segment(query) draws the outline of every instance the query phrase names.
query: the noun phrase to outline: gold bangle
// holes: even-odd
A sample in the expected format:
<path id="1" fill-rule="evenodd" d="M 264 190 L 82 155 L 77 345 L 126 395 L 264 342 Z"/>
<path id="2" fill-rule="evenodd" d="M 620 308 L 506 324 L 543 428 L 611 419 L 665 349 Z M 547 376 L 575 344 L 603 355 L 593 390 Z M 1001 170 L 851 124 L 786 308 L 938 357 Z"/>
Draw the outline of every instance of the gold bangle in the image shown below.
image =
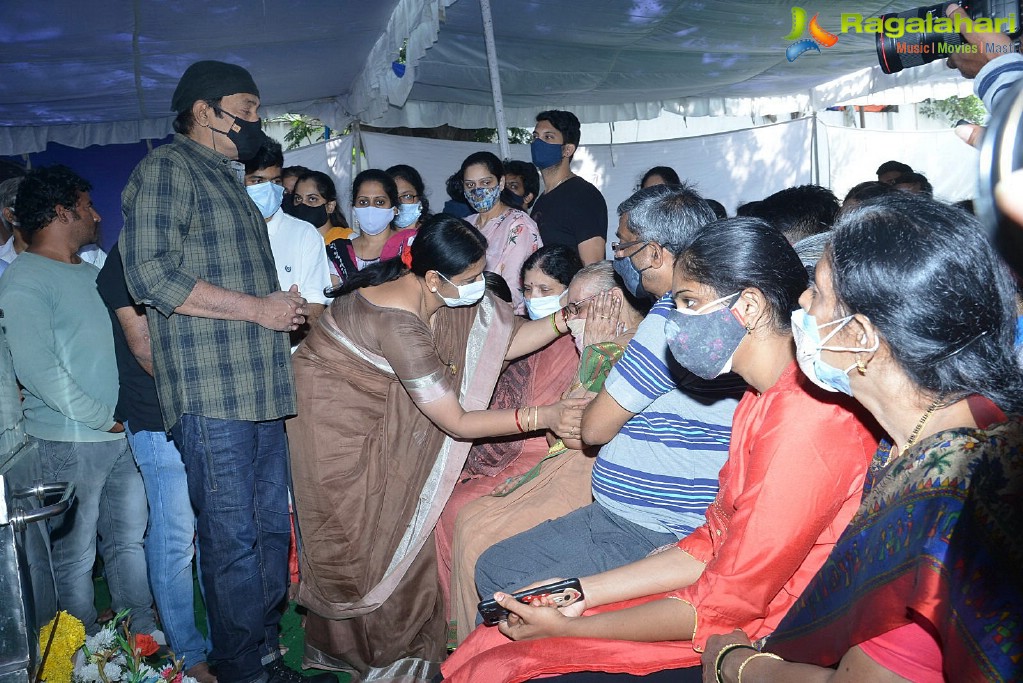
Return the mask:
<path id="1" fill-rule="evenodd" d="M 534 406 L 534 430 L 538 430 L 539 429 L 538 422 L 538 416 L 539 406 Z"/>
<path id="2" fill-rule="evenodd" d="M 753 660 L 759 657 L 766 657 L 778 660 L 782 660 L 782 658 L 776 654 L 764 652 L 759 652 L 747 658 L 739 667 L 737 673 L 737 683 L 742 683 L 742 677 L 745 667 Z"/>
<path id="3" fill-rule="evenodd" d="M 722 667 L 724 658 L 732 651 L 738 649 L 749 649 L 756 652 L 756 648 L 750 645 L 738 643 L 732 643 L 726 645 L 721 648 L 716 656 L 714 664 L 715 676 L 716 683 L 724 683 L 722 676 Z"/>
<path id="4" fill-rule="evenodd" d="M 557 311 L 553 312 L 550 317 L 552 327 L 556 335 L 559 336 L 562 334 L 557 326 L 556 317 Z"/>

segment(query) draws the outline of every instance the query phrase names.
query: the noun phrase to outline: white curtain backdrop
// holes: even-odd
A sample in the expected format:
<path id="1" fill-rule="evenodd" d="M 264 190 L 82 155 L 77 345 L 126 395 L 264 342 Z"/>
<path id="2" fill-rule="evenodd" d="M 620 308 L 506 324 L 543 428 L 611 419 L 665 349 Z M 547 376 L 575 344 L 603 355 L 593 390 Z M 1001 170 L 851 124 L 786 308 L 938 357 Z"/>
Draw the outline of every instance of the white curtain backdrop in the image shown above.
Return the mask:
<path id="1" fill-rule="evenodd" d="M 727 133 L 673 140 L 615 145 L 582 145 L 574 156 L 573 171 L 601 190 L 608 204 L 608 234 L 613 235 L 617 225 L 616 207 L 634 192 L 644 172 L 653 166 L 666 165 L 673 167 L 683 179 L 695 184 L 703 195 L 720 201 L 731 213 L 739 203 L 762 198 L 782 188 L 811 182 L 811 118 L 791 122 Z M 473 152 L 487 150 L 499 155 L 496 144 L 457 142 L 366 133 L 361 136 L 369 166 L 383 169 L 398 163 L 410 164 L 423 176 L 432 210 L 438 211 L 448 198 L 444 186 L 446 178 L 459 169 L 463 159 Z M 512 158 L 529 161 L 529 148 L 525 145 L 512 145 Z"/>
<path id="2" fill-rule="evenodd" d="M 351 182 L 353 177 L 353 153 L 354 139 L 352 135 L 344 136 L 294 150 L 285 153 L 285 166 L 298 165 L 326 173 L 334 178 L 339 200 L 345 212 L 346 216 L 350 215 Z"/>
<path id="3" fill-rule="evenodd" d="M 951 129 L 940 131 L 886 131 L 855 129 L 818 124 L 818 139 L 820 143 L 821 184 L 829 186 L 841 200 L 854 185 L 865 180 L 876 180 L 875 172 L 878 166 L 888 160 L 897 160 L 907 164 L 927 177 L 933 187 L 936 198 L 952 202 L 972 198 L 976 195 L 979 161 L 978 151 L 960 140 Z"/>

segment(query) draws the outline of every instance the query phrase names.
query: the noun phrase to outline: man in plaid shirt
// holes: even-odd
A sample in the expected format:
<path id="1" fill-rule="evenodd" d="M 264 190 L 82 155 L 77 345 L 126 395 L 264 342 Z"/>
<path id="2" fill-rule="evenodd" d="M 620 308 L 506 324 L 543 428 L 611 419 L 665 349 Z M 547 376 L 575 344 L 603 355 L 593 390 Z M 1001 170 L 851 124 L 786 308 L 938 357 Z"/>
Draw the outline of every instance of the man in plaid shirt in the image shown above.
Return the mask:
<path id="1" fill-rule="evenodd" d="M 202 574 L 213 648 L 211 654 L 220 683 L 284 683 L 296 676 L 281 660 L 277 634 L 281 603 L 286 599 L 287 557 L 290 534 L 287 485 L 288 461 L 283 419 L 296 411 L 287 332 L 304 323 L 306 302 L 295 287 L 281 292 L 263 218 L 245 191 L 241 161 L 251 157 L 266 139 L 260 128 L 258 89 L 246 69 L 222 62 L 202 61 L 188 67 L 173 95 L 175 139 L 151 152 L 135 169 L 122 195 L 124 229 L 120 239 L 128 288 L 136 302 L 145 304 L 153 354 L 153 364 L 164 425 L 170 431 L 186 465 L 189 494 L 196 512 Z"/>

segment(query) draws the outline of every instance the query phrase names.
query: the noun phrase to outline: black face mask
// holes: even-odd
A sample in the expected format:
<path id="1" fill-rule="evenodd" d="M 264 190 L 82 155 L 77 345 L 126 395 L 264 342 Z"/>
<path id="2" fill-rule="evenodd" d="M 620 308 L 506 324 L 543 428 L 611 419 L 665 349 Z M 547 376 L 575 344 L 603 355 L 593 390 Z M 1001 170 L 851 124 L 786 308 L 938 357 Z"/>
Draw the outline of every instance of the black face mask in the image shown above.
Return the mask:
<path id="1" fill-rule="evenodd" d="M 288 213 L 298 219 L 308 222 L 318 229 L 329 221 L 325 205 L 314 207 L 303 204 L 293 205 Z"/>
<path id="2" fill-rule="evenodd" d="M 246 121 L 224 110 L 216 109 L 217 114 L 225 114 L 233 118 L 234 122 L 226 132 L 210 127 L 214 131 L 226 136 L 236 147 L 239 161 L 246 161 L 253 158 L 268 139 L 261 129 L 261 120 L 253 121 Z"/>

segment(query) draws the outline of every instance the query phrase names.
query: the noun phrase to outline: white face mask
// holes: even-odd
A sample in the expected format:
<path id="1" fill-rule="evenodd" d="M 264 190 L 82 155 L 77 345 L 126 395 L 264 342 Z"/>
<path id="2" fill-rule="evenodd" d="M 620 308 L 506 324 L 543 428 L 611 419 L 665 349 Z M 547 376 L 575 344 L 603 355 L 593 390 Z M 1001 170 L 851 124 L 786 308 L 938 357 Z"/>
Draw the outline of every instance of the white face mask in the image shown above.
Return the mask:
<path id="1" fill-rule="evenodd" d="M 378 235 L 388 228 L 395 217 L 394 208 L 366 207 L 357 207 L 353 209 L 358 222 L 360 231 L 368 235 Z"/>
<path id="2" fill-rule="evenodd" d="M 523 300 L 528 314 L 531 320 L 536 320 L 550 315 L 563 308 L 561 303 L 564 293 L 561 295 L 554 295 L 543 297 L 537 297 Z"/>
<path id="3" fill-rule="evenodd" d="M 246 186 L 246 190 L 248 194 L 260 210 L 261 214 L 264 218 L 268 218 L 272 216 L 277 212 L 281 205 L 284 193 L 283 186 L 270 182 L 263 182 L 258 184 Z"/>
<path id="4" fill-rule="evenodd" d="M 478 281 L 463 285 L 456 285 L 438 271 L 438 275 L 458 290 L 458 298 L 441 297 L 445 305 L 449 307 L 454 307 L 469 306 L 477 304 L 482 298 L 485 292 L 486 286 L 486 281 L 481 277 Z"/>
<path id="5" fill-rule="evenodd" d="M 569 331 L 573 338 L 577 349 L 581 355 L 584 347 L 583 344 L 586 320 L 585 318 L 575 318 L 566 321 Z"/>

